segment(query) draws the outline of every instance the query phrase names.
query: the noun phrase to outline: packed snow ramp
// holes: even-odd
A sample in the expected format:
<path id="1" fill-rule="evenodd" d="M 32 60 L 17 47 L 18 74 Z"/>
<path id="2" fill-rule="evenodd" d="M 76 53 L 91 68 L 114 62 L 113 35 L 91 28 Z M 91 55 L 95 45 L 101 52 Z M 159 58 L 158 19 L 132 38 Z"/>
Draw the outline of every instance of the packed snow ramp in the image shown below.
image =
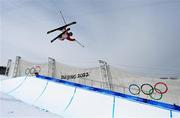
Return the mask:
<path id="1" fill-rule="evenodd" d="M 10 95 L 27 103 L 60 115 L 66 118 L 73 117 L 83 117 L 81 118 L 90 117 L 118 118 L 122 117 L 124 118 L 137 117 L 149 117 L 176 118 L 180 117 L 180 107 L 177 105 L 170 104 L 162 102 L 146 99 L 139 97 L 121 93 L 99 88 L 71 82 L 64 80 L 45 76 L 37 75 L 38 76 L 29 77 L 29 76 L 13 78 L 1 78 L 1 86 L 0 88 L 2 92 Z"/>

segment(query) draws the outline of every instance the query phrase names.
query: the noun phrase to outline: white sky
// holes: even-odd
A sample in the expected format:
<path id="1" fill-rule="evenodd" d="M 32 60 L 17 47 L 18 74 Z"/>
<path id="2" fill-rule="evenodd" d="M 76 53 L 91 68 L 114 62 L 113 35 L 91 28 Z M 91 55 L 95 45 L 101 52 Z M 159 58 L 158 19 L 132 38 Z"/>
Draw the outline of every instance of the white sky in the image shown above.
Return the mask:
<path id="1" fill-rule="evenodd" d="M 135 72 L 153 75 L 159 75 L 180 76 L 180 17 L 180 0 L 103 0 L 7 0 L 0 0 L 0 15 L 0 65 L 6 65 L 8 58 L 14 59 L 18 55 L 27 60 L 37 62 L 43 62 L 47 61 L 47 57 L 53 57 L 58 61 L 67 64 L 77 66 L 97 66 L 97 60 L 101 59 L 106 61 L 111 65 Z M 51 45 L 50 40 L 55 37 L 58 33 L 46 34 L 47 31 L 60 26 L 64 24 L 59 12 L 61 9 L 67 22 L 77 21 L 77 24 L 71 27 L 75 38 L 86 46 L 85 48 L 80 47 L 78 44 L 66 41 L 62 42 L 57 40 Z"/>

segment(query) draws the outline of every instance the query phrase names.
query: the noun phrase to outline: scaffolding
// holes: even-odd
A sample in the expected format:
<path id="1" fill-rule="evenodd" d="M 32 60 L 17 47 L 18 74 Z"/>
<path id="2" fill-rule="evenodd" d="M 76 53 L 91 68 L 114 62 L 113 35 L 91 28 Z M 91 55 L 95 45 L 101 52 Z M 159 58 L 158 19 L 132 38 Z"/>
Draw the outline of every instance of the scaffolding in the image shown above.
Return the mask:
<path id="1" fill-rule="evenodd" d="M 112 81 L 112 77 L 110 72 L 109 67 L 107 63 L 108 62 L 102 61 L 104 60 L 99 60 L 100 67 L 100 71 L 102 79 L 103 85 L 102 86 L 104 89 L 113 90 Z"/>
<path id="2" fill-rule="evenodd" d="M 55 59 L 48 57 L 48 76 L 51 77 L 55 77 L 56 75 L 56 70 Z"/>
<path id="3" fill-rule="evenodd" d="M 5 76 L 8 76 L 9 75 L 9 71 L 11 67 L 12 60 L 10 59 L 8 59 L 8 62 L 6 67 Z"/>
<path id="4" fill-rule="evenodd" d="M 20 66 L 19 68 L 20 64 L 20 61 L 21 57 L 20 56 L 16 56 L 16 59 L 13 72 L 13 77 L 17 77 L 18 76 L 20 72 L 19 73 Z"/>

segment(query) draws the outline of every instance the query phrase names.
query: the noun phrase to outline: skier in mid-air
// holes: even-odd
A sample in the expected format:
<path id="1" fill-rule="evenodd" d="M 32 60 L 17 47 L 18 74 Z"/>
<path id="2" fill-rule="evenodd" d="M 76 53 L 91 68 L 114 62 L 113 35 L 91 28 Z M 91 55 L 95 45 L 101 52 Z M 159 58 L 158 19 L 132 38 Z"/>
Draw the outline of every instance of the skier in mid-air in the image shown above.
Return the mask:
<path id="1" fill-rule="evenodd" d="M 73 37 L 72 38 L 73 34 L 72 32 L 67 32 L 71 29 L 66 27 L 73 25 L 74 24 L 76 24 L 76 22 L 72 22 L 68 24 L 66 24 L 65 20 L 61 12 L 60 12 L 62 17 L 65 24 L 64 26 L 57 28 L 47 32 L 47 34 L 51 33 L 58 30 L 62 32 L 62 33 L 58 35 L 58 36 L 51 40 L 51 43 L 55 41 L 57 39 L 62 40 L 60 41 L 64 41 L 66 39 L 69 41 L 75 41 L 80 45 L 83 47 L 85 46 L 83 45 L 78 41 L 74 38 Z"/>

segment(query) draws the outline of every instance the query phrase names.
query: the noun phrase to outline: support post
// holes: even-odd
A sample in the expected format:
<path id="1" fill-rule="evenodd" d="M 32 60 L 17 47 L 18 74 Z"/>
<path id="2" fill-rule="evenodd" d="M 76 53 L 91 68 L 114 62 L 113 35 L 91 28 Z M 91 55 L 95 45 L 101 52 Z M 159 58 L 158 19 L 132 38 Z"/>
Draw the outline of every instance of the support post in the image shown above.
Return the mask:
<path id="1" fill-rule="evenodd" d="M 113 88 L 112 83 L 112 79 L 111 75 L 109 71 L 110 71 L 109 68 L 108 64 L 107 63 L 107 62 L 100 60 L 99 59 L 100 69 L 101 75 L 103 83 L 106 83 L 104 84 L 103 84 L 103 88 L 111 90 L 113 90 L 113 89 L 112 86 Z"/>
<path id="2" fill-rule="evenodd" d="M 20 66 L 19 68 L 20 62 L 21 57 L 20 56 L 16 56 L 16 59 L 13 72 L 13 77 L 15 77 L 19 76 L 19 72 Z"/>
<path id="3" fill-rule="evenodd" d="M 56 68 L 55 59 L 48 57 L 48 76 L 53 77 L 57 76 L 56 75 Z"/>
<path id="4" fill-rule="evenodd" d="M 6 67 L 5 76 L 8 76 L 9 74 L 9 73 L 11 66 L 12 60 L 10 59 L 8 59 L 8 62 Z"/>

